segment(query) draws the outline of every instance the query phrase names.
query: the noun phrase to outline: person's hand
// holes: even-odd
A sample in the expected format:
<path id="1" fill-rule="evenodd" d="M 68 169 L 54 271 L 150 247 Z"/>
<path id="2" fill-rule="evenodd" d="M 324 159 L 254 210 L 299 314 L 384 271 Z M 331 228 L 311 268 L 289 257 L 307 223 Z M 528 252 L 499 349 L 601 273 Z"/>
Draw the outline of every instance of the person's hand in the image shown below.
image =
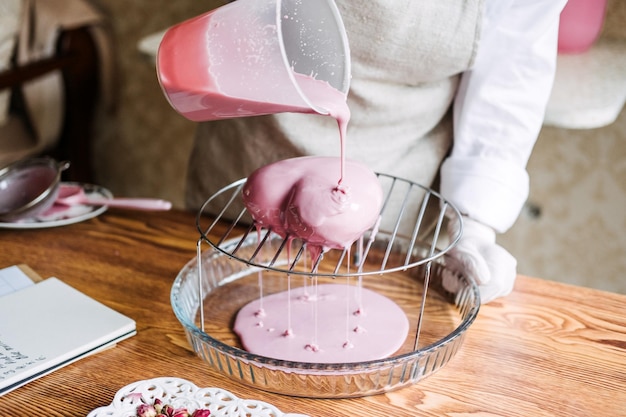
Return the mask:
<path id="1" fill-rule="evenodd" d="M 496 234 L 494 230 L 487 226 L 463 215 L 463 232 L 456 246 L 449 251 L 451 270 L 459 271 L 475 281 L 479 286 L 481 303 L 487 303 L 495 299 L 509 294 L 512 290 L 517 273 L 516 272 L 517 261 L 510 253 L 496 243 Z M 448 234 L 455 237 L 458 233 L 459 221 L 457 216 L 451 216 L 448 226 Z"/>

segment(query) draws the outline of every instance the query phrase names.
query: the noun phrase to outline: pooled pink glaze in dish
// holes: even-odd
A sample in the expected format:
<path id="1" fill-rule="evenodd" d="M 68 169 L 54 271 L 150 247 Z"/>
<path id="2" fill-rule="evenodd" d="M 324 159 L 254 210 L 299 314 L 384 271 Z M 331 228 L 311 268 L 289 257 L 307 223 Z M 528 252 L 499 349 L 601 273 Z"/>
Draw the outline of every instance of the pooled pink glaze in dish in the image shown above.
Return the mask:
<path id="1" fill-rule="evenodd" d="M 260 168 L 249 176 L 243 190 L 242 198 L 246 207 L 258 226 L 270 228 L 281 236 L 302 239 L 311 247 L 317 247 L 322 250 L 347 248 L 377 222 L 382 204 L 383 194 L 381 186 L 376 175 L 363 164 L 349 160 L 345 160 L 343 178 L 340 177 L 341 160 L 336 157 L 299 157 L 280 161 Z"/>
<path id="2" fill-rule="evenodd" d="M 284 360 L 313 363 L 340 363 L 368 361 L 390 356 L 400 348 L 407 337 L 409 326 L 408 319 L 400 307 L 389 299 L 373 291 L 357 286 L 338 284 L 323 284 L 316 286 L 302 287 L 266 296 L 262 300 L 256 300 L 243 307 L 238 313 L 234 328 L 246 350 L 255 354 Z"/>

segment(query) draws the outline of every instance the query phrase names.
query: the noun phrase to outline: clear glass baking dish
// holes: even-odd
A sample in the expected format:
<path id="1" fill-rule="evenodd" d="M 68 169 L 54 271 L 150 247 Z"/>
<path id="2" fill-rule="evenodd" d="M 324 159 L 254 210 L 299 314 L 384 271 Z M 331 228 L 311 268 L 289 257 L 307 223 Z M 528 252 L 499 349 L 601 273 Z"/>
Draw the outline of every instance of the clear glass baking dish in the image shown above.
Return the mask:
<path id="1" fill-rule="evenodd" d="M 268 294 L 285 290 L 287 284 L 284 272 L 249 265 L 227 254 L 237 245 L 238 257 L 247 257 L 257 249 L 259 235 L 252 233 L 242 241 L 236 240 L 222 243 L 222 250 L 211 248 L 201 252 L 200 262 L 194 257 L 180 271 L 174 282 L 171 292 L 171 301 L 174 313 L 183 326 L 190 344 L 207 365 L 227 377 L 261 390 L 294 396 L 322 398 L 360 397 L 394 390 L 419 381 L 440 369 L 452 359 L 462 345 L 466 332 L 479 312 L 480 300 L 477 285 L 462 274 L 447 269 L 445 253 L 428 263 L 397 271 L 362 276 L 362 285 L 386 296 L 400 305 L 407 315 L 412 329 L 403 346 L 391 357 L 374 361 L 330 364 L 291 362 L 252 354 L 244 350 L 232 328 L 234 319 L 239 309 L 259 296 L 259 274 L 263 274 L 263 293 Z M 407 241 L 396 236 L 389 254 L 386 245 L 373 245 L 366 262 L 375 264 L 369 269 L 375 269 L 381 257 L 405 256 Z M 427 255 L 430 245 L 412 245 L 411 258 L 422 259 Z M 336 261 L 331 254 L 323 258 L 319 271 L 335 270 Z M 345 282 L 341 274 L 334 278 L 330 275 L 319 277 L 320 282 Z M 282 238 L 274 235 L 269 240 L 269 245 L 281 245 Z M 280 257 L 274 262 L 278 269 L 289 261 Z M 387 241 L 383 235 L 379 235 L 376 240 Z M 296 279 L 291 282 L 292 287 L 298 283 Z"/>

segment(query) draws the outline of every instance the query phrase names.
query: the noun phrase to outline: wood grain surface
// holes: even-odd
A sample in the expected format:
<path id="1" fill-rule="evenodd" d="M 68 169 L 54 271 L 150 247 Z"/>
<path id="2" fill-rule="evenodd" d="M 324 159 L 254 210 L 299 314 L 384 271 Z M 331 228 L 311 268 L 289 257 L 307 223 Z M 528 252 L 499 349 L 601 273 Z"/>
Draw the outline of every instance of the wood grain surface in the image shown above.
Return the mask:
<path id="1" fill-rule="evenodd" d="M 326 400 L 295 398 L 259 391 L 226 378 L 209 369 L 192 351 L 170 305 L 170 291 L 173 280 L 184 265 L 195 256 L 198 236 L 194 214 L 180 211 L 154 213 L 110 210 L 99 217 L 82 223 L 57 228 L 30 230 L 0 230 L 0 268 L 16 264 L 26 264 L 43 277 L 55 276 L 95 299 L 136 320 L 138 334 L 115 347 L 79 361 L 30 383 L 0 398 L 0 416 L 83 416 L 96 407 L 108 405 L 121 387 L 134 381 L 164 376 L 185 378 L 202 387 L 221 387 L 242 398 L 260 399 L 275 405 L 283 411 L 321 416 L 626 416 L 626 296 L 520 276 L 512 294 L 482 307 L 457 356 L 440 371 L 412 386 L 385 394 L 353 399 Z"/>

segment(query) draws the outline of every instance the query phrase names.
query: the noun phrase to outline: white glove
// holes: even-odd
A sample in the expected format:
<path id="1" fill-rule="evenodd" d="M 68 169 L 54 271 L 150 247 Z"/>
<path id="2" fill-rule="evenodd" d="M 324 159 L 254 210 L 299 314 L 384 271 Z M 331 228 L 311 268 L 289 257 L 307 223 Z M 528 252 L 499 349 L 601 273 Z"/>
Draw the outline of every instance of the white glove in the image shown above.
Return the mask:
<path id="1" fill-rule="evenodd" d="M 512 290 L 517 273 L 516 272 L 517 261 L 510 253 L 496 243 L 496 234 L 493 229 L 463 215 L 463 232 L 456 246 L 450 250 L 449 254 L 451 263 L 451 269 L 459 271 L 475 281 L 479 286 L 481 303 L 487 303 L 495 299 L 509 294 Z M 457 216 L 451 216 L 448 226 L 448 233 L 451 237 L 458 235 L 459 220 Z"/>

